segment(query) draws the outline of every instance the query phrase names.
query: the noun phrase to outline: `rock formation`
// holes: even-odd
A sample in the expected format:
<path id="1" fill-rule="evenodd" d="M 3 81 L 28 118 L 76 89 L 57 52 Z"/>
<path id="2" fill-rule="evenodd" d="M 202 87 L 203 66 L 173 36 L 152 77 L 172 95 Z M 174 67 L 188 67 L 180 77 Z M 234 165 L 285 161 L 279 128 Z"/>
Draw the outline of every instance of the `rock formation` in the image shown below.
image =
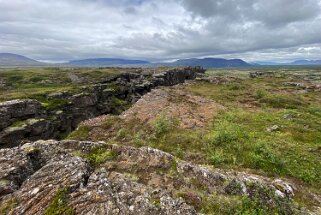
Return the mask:
<path id="1" fill-rule="evenodd" d="M 159 150 L 146 147 L 138 148 L 108 144 L 100 142 L 57 141 L 48 140 L 27 143 L 22 146 L 0 150 L 0 206 L 1 212 L 11 214 L 55 214 L 182 214 L 196 214 L 200 206 L 200 200 L 205 196 L 199 196 L 195 190 L 202 190 L 206 195 L 217 194 L 255 197 L 267 204 L 279 204 L 283 211 L 290 215 L 299 211 L 291 202 L 294 195 L 294 187 L 290 184 L 279 179 L 273 181 L 267 178 L 246 173 L 222 171 L 177 160 L 172 155 Z"/>
<path id="2" fill-rule="evenodd" d="M 28 140 L 34 141 L 41 139 L 59 138 L 73 130 L 84 120 L 104 114 L 121 112 L 126 104 L 136 102 L 141 96 L 157 86 L 169 86 L 184 82 L 186 80 L 195 79 L 198 73 L 204 73 L 203 68 L 195 68 L 187 67 L 185 68 L 172 69 L 161 72 L 143 71 L 132 73 L 123 73 L 112 77 L 100 83 L 83 87 L 83 92 L 77 94 L 73 94 L 69 92 L 62 92 L 47 95 L 47 99 L 53 105 L 49 107 L 42 105 L 39 101 L 30 99 L 22 100 L 16 100 L 0 103 L 0 148 L 7 147 L 14 147 Z"/>

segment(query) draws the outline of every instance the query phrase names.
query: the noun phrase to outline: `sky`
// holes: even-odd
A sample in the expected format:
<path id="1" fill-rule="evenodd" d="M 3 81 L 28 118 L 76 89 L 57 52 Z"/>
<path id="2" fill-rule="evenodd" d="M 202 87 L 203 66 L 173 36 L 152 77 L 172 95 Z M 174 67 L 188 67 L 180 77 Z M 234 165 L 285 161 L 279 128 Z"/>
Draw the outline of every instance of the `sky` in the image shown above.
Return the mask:
<path id="1" fill-rule="evenodd" d="M 321 59 L 321 0 L 153 0 L 0 0 L 0 52 L 6 52 L 20 54 L 37 60 L 49 62 L 62 62 L 70 60 L 99 57 L 113 57 L 148 60 L 153 62 L 164 61 L 182 58 L 209 57 L 240 58 L 250 62 L 259 61 L 268 61 L 285 62 L 298 59 Z"/>

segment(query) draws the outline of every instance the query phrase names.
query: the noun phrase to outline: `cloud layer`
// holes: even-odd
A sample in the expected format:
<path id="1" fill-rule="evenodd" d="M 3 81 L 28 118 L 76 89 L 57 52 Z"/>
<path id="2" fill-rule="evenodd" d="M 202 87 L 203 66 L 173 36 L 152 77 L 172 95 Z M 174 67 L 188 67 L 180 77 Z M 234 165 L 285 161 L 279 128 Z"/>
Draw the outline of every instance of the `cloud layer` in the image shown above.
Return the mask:
<path id="1" fill-rule="evenodd" d="M 120 57 L 145 59 L 154 61 L 181 58 L 208 56 L 237 57 L 251 61 L 258 60 L 276 60 L 281 61 L 302 58 L 321 59 L 321 0 L 315 0 L 225 0 L 80 0 L 0 0 L 0 52 L 10 52 L 25 55 L 39 60 L 54 61 L 61 61 L 91 57 Z"/>

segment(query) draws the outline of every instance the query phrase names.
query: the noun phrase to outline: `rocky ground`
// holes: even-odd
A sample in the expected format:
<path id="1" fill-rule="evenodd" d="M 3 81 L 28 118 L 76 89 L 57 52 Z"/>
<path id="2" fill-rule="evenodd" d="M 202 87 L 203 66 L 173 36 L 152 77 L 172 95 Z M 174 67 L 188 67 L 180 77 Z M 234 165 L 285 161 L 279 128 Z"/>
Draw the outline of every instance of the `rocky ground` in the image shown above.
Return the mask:
<path id="1" fill-rule="evenodd" d="M 300 82 L 301 76 L 285 76 L 281 73 L 265 72 L 242 73 L 238 72 L 234 74 L 207 74 L 187 83 L 169 87 L 159 87 L 144 95 L 128 109 L 119 115 L 104 115 L 84 121 L 79 127 L 64 140 L 48 140 L 30 141 L 17 147 L 0 149 L 0 214 L 287 214 L 305 214 L 316 215 L 321 214 L 320 167 L 320 116 L 319 76 L 303 76 L 310 78 Z"/>
<path id="2" fill-rule="evenodd" d="M 106 144 L 102 142 L 57 141 L 50 140 L 28 143 L 18 148 L 4 149 L 0 150 L 1 168 L 0 172 L 1 182 L 0 192 L 1 196 L 1 213 L 8 214 L 141 214 L 198 214 L 203 200 L 213 194 L 223 196 L 227 195 L 256 197 L 265 204 L 273 205 L 279 203 L 284 213 L 291 214 L 308 212 L 297 209 L 291 202 L 296 187 L 286 182 L 278 179 L 273 181 L 267 178 L 242 172 L 224 171 L 205 166 L 194 165 L 190 163 L 175 159 L 172 155 L 159 150 L 146 147 L 137 148 Z M 203 191 L 198 193 L 197 189 Z"/>
<path id="3" fill-rule="evenodd" d="M 225 107 L 209 99 L 202 97 L 190 94 L 184 91 L 184 86 L 189 85 L 188 82 L 187 84 L 179 85 L 172 87 L 164 87 L 153 90 L 145 95 L 140 99 L 130 108 L 119 115 L 119 119 L 125 124 L 129 124 L 136 121 L 137 122 L 148 125 L 152 125 L 157 118 L 162 114 L 176 122 L 178 127 L 186 129 L 197 129 L 206 127 L 220 111 L 224 110 Z M 84 121 L 81 125 L 93 128 L 90 133 L 90 138 L 98 138 L 99 135 L 106 135 L 106 138 L 110 137 L 116 129 L 112 126 L 106 131 L 106 127 L 102 126 L 108 121 L 112 121 L 115 116 L 109 115 L 105 115 Z M 104 132 L 101 132 L 103 128 Z"/>
<path id="4" fill-rule="evenodd" d="M 76 93 L 72 90 L 49 93 L 45 93 L 45 89 L 41 94 L 33 95 L 35 99 L 18 99 L 4 102 L 0 102 L 0 147 L 6 148 L 16 146 L 27 141 L 33 141 L 41 139 L 60 139 L 77 127 L 79 123 L 87 119 L 109 113 L 121 113 L 129 104 L 134 103 L 143 95 L 158 86 L 171 86 L 189 80 L 195 79 L 198 73 L 204 73 L 203 68 L 197 68 L 187 67 L 185 68 L 175 68 L 162 71 L 142 70 L 131 72 L 133 69 L 127 69 L 116 74 L 112 75 L 106 75 L 105 80 L 101 80 L 92 84 L 82 85 L 81 90 Z M 74 83 L 81 84 L 81 76 L 77 76 L 75 73 L 69 72 L 67 77 Z M 7 92 L 2 92 L 0 88 L 0 94 L 6 95 Z M 99 69 L 98 73 L 103 73 Z M 21 91 L 16 88 L 16 92 Z M 34 88 L 38 85 L 35 84 Z"/>

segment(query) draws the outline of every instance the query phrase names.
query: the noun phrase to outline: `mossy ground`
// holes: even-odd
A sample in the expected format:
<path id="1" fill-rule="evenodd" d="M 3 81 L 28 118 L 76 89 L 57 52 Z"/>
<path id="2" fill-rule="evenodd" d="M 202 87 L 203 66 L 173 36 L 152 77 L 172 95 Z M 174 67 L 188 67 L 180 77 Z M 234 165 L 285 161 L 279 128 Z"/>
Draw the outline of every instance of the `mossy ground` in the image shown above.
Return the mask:
<path id="1" fill-rule="evenodd" d="M 307 71 L 291 69 L 287 71 L 280 69 L 274 69 L 271 77 L 263 77 L 252 79 L 248 77 L 249 71 L 236 70 L 234 71 L 218 70 L 206 72 L 209 76 L 226 77 L 233 76 L 237 78 L 229 82 L 216 84 L 204 82 L 197 82 L 185 87 L 186 92 L 203 97 L 210 98 L 226 107 L 208 125 L 205 129 L 183 129 L 178 127 L 176 121 L 162 113 L 155 119 L 154 123 L 148 124 L 135 119 L 126 123 L 117 117 L 107 121 L 101 129 L 105 129 L 109 133 L 108 137 L 93 132 L 86 138 L 93 140 L 113 141 L 113 143 L 140 146 L 149 146 L 160 149 L 173 154 L 178 158 L 200 164 L 205 164 L 224 169 L 234 169 L 240 171 L 245 171 L 276 178 L 284 178 L 300 186 L 301 193 L 296 193 L 295 201 L 299 204 L 306 207 L 315 206 L 313 199 L 308 195 L 304 194 L 310 191 L 320 194 L 321 184 L 321 92 L 310 92 L 285 84 L 289 82 L 301 82 L 308 83 L 321 81 L 321 70 L 313 69 Z M 209 213 L 221 214 L 240 213 L 253 214 L 278 213 L 278 208 L 267 209 L 259 203 L 248 199 L 221 196 L 219 197 L 208 197 L 202 200 L 200 210 Z M 267 128 L 277 124 L 278 130 L 268 133 Z M 303 82 L 304 78 L 309 80 Z"/>
<path id="2" fill-rule="evenodd" d="M 80 92 L 81 88 L 84 84 L 95 83 L 102 80 L 111 75 L 119 73 L 121 69 L 113 68 L 18 68 L 10 69 L 0 68 L 0 102 L 8 100 L 17 99 L 33 98 L 37 99 L 50 93 L 63 91 Z M 75 82 L 70 78 L 70 74 L 74 76 L 78 77 L 79 81 Z M 46 101 L 45 103 L 50 109 L 53 103 Z"/>

